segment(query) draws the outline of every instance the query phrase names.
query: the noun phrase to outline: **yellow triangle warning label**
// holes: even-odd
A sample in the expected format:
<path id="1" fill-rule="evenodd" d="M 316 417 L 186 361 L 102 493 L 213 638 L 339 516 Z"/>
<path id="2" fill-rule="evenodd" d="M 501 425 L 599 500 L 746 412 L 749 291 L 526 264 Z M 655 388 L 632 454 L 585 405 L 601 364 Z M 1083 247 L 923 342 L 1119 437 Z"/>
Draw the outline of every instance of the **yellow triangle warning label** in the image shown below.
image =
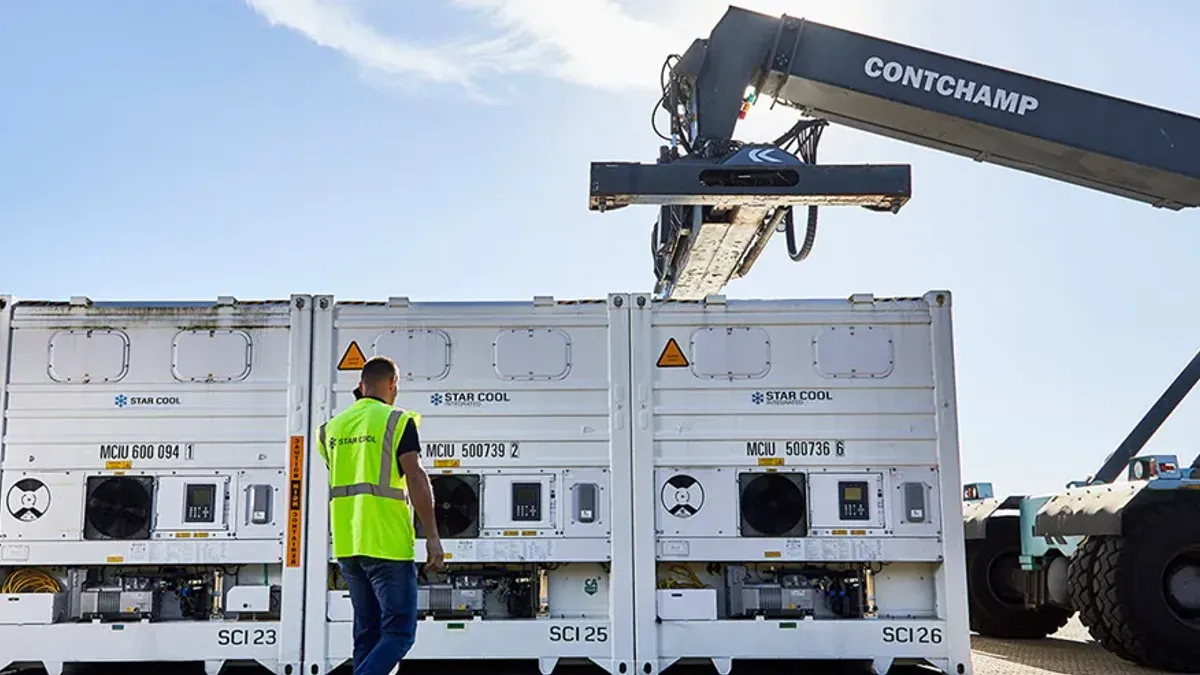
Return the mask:
<path id="1" fill-rule="evenodd" d="M 355 341 L 351 341 L 345 352 L 338 363 L 337 370 L 360 370 L 365 365 L 366 359 L 362 351 Z"/>
<path id="2" fill-rule="evenodd" d="M 676 340 L 672 337 L 667 342 L 656 363 L 657 367 L 662 368 L 686 367 L 690 365 L 688 360 L 681 349 Z"/>

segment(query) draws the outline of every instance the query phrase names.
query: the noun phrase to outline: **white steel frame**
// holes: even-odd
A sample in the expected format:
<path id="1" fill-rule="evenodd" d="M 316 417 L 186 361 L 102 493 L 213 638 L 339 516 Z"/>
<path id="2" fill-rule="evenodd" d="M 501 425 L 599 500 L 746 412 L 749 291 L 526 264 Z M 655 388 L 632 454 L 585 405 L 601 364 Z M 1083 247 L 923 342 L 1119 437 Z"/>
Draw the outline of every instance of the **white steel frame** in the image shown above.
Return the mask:
<path id="1" fill-rule="evenodd" d="M 637 668 L 638 675 L 655 675 L 675 662 L 710 661 L 721 675 L 727 675 L 735 659 L 851 659 L 870 662 L 876 673 L 885 673 L 898 660 L 923 660 L 949 674 L 970 675 L 972 670 L 967 611 L 963 529 L 959 497 L 961 488 L 950 293 L 936 290 L 916 299 L 891 301 L 915 313 L 926 315 L 930 321 L 936 432 L 936 457 L 940 502 L 928 507 L 940 509 L 941 543 L 925 541 L 914 546 L 898 542 L 882 547 L 882 560 L 940 560 L 934 578 L 936 618 L 899 620 L 879 619 L 812 621 L 764 620 L 656 621 L 657 562 L 664 559 L 657 544 L 664 538 L 656 533 L 657 491 L 655 481 L 656 466 L 678 466 L 679 462 L 657 460 L 655 377 L 655 363 L 663 346 L 654 333 L 656 304 L 647 295 L 635 295 L 631 320 L 633 415 L 633 455 L 632 470 L 635 561 L 634 565 Z M 691 551 L 695 559 L 771 562 L 764 558 L 763 544 L 770 539 L 740 540 L 712 540 Z M 884 626 L 903 626 L 928 633 L 936 627 L 942 636 L 938 644 L 901 644 L 881 639 Z M 723 297 L 710 297 L 712 314 L 690 316 L 693 327 L 722 325 Z M 856 295 L 834 312 L 871 314 L 874 298 Z M 705 456 L 688 466 L 720 466 L 720 461 Z M 752 316 L 739 315 L 734 321 L 739 325 L 755 323 Z M 729 301 L 729 305 L 746 307 L 758 301 Z M 833 304 L 821 300 L 788 302 Z M 873 323 L 868 315 L 861 322 Z"/>
<path id="2" fill-rule="evenodd" d="M 609 540 L 553 538 L 554 550 L 547 562 L 602 561 L 610 565 L 608 581 L 609 609 L 606 619 L 420 620 L 416 643 L 405 660 L 443 659 L 460 660 L 516 659 L 537 661 L 541 672 L 548 674 L 562 661 L 588 660 L 617 675 L 632 673 L 634 655 L 632 591 L 632 519 L 627 505 L 632 503 L 630 475 L 628 295 L 612 294 L 605 301 L 560 304 L 549 298 L 535 298 L 534 303 L 451 303 L 453 314 L 436 311 L 440 303 L 410 304 L 400 297 L 364 310 L 360 303 L 348 303 L 350 319 L 334 318 L 338 307 L 331 296 L 317 296 L 314 323 L 314 392 L 312 414 L 314 428 L 332 416 L 335 386 L 343 398 L 353 386 L 348 379 L 335 385 L 335 366 L 345 346 L 332 340 L 337 331 L 386 328 L 451 329 L 456 327 L 523 328 L 530 326 L 595 328 L 607 322 L 607 365 L 608 452 L 603 465 L 560 458 L 506 465 L 478 461 L 451 468 L 433 468 L 434 458 L 422 458 L 429 472 L 461 473 L 471 471 L 497 475 L 546 471 L 607 469 L 606 497 Z M 304 675 L 323 675 L 351 659 L 352 622 L 328 620 L 327 565 L 333 561 L 328 548 L 328 473 L 313 444 L 310 451 L 306 606 Z M 451 563 L 471 561 L 472 540 L 446 540 L 444 544 Z M 439 390 L 437 383 L 401 382 L 401 398 L 419 392 L 426 397 Z M 423 445 L 438 426 L 430 423 L 428 398 L 418 399 L 415 408 L 427 416 L 422 428 Z M 521 383 L 505 384 L 495 380 L 491 387 L 538 393 L 537 383 L 523 391 Z M 577 639 L 551 642 L 552 627 L 559 635 L 564 627 Z M 416 561 L 424 562 L 424 542 L 418 539 Z M 572 359 L 594 358 L 597 353 L 572 353 Z M 570 503 L 566 495 L 559 495 L 560 509 Z M 370 344 L 360 344 L 365 356 L 370 357 Z M 463 358 L 452 349 L 451 363 Z M 579 311 L 590 304 L 598 310 Z M 480 433 L 465 426 L 465 434 Z"/>
<path id="3" fill-rule="evenodd" d="M 65 663 L 140 662 L 203 662 L 207 675 L 215 675 L 226 662 L 256 662 L 279 675 L 296 675 L 301 662 L 304 569 L 284 566 L 285 537 L 275 541 L 249 541 L 223 540 L 219 554 L 206 553 L 201 549 L 206 540 L 172 540 L 173 553 L 154 554 L 155 542 L 97 541 L 0 543 L 0 558 L 11 567 L 59 566 L 101 566 L 134 559 L 134 547 L 150 544 L 150 553 L 137 564 L 281 565 L 280 621 L 243 621 L 231 620 L 112 623 L 70 623 L 7 625 L 0 628 L 0 666 L 12 663 L 39 663 L 52 675 L 59 675 Z M 304 435 L 309 413 L 307 404 L 311 358 L 311 297 L 293 294 L 285 309 L 260 311 L 254 316 L 257 328 L 267 324 L 289 331 L 288 382 L 279 384 L 288 392 L 286 427 L 278 429 L 278 466 L 283 499 L 276 502 L 286 505 L 289 435 Z M 14 299 L 3 297 L 4 308 L 0 315 L 0 372 L 5 386 L 0 387 L 0 424 L 8 417 L 9 345 L 13 320 Z M 87 311 L 51 313 L 54 326 L 90 326 L 93 320 Z M 169 313 L 148 320 L 150 325 L 172 326 L 188 319 L 188 303 L 169 303 L 180 310 L 177 317 Z M 119 320 L 135 316 L 137 303 L 106 303 L 106 309 L 129 307 L 130 313 L 110 314 Z M 287 511 L 275 511 L 276 521 L 286 526 Z M 163 474 L 159 469 L 126 471 L 131 474 Z M 16 470 L 6 454 L 4 471 Z M 90 475 L 113 472 L 85 469 Z M 223 317 L 218 323 L 223 326 L 232 323 Z M 211 302 L 191 305 L 211 307 Z M 238 644 L 244 640 L 263 644 Z M 48 320 L 32 319 L 45 326 Z M 105 440 L 88 438 L 87 443 Z"/>

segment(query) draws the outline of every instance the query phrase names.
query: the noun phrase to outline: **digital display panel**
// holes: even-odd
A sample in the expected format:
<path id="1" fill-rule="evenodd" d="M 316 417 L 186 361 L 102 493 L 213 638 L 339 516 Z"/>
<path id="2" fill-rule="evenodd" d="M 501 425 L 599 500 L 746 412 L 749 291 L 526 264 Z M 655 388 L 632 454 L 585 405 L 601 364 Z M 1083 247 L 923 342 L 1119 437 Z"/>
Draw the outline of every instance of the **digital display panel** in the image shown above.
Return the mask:
<path id="1" fill-rule="evenodd" d="M 534 522 L 542 520 L 542 484 L 535 482 L 512 483 L 512 493 L 511 497 L 512 507 L 512 520 L 516 522 Z"/>
<path id="2" fill-rule="evenodd" d="M 839 482 L 839 512 L 841 520 L 869 520 L 869 511 L 867 495 L 869 490 L 866 482 Z"/>
<path id="3" fill-rule="evenodd" d="M 208 523 L 213 522 L 216 491 L 216 484 L 192 484 L 186 486 L 185 497 L 185 522 L 192 523 Z"/>

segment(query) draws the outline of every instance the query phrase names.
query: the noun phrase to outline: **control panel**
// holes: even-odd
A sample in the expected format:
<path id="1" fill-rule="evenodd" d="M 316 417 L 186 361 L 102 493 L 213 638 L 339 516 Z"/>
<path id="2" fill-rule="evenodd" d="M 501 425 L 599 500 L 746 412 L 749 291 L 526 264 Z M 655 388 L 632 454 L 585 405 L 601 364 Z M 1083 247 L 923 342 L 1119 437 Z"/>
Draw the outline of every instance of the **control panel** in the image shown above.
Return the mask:
<path id="1" fill-rule="evenodd" d="M 870 508 L 868 498 L 868 484 L 864 481 L 838 481 L 838 500 L 840 519 L 844 521 L 864 521 L 870 519 Z"/>
<path id="2" fill-rule="evenodd" d="M 214 523 L 215 515 L 216 492 L 217 486 L 213 483 L 195 483 L 186 485 L 185 492 L 185 506 L 184 523 Z"/>
<path id="3" fill-rule="evenodd" d="M 207 536 L 216 536 L 216 532 L 224 530 L 226 536 L 231 535 L 228 509 L 230 502 L 230 489 L 231 477 L 220 475 L 194 476 L 175 475 L 158 477 L 156 481 L 155 498 L 155 538 L 174 538 L 174 532 L 207 531 L 213 533 Z"/>
<path id="4" fill-rule="evenodd" d="M 809 473 L 810 530 L 820 531 L 848 528 L 852 530 L 881 530 L 885 527 L 884 520 L 886 513 L 884 506 L 884 473 L 877 471 L 845 471 L 822 471 Z"/>
<path id="5" fill-rule="evenodd" d="M 515 522 L 536 522 L 542 520 L 542 482 L 514 482 L 511 486 L 511 519 Z"/>
<path id="6" fill-rule="evenodd" d="M 482 477 L 480 514 L 481 526 L 485 536 L 493 536 L 495 530 L 505 531 L 514 529 L 524 532 L 555 529 L 559 515 L 557 506 L 559 477 L 551 472 L 535 473 L 526 471 L 509 473 L 489 473 Z"/>

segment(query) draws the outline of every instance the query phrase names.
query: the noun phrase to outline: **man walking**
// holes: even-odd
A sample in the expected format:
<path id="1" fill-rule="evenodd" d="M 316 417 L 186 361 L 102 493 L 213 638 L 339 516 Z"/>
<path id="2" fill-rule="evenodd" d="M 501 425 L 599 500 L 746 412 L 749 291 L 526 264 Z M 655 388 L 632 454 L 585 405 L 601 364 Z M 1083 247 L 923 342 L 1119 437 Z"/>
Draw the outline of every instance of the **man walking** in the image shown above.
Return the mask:
<path id="1" fill-rule="evenodd" d="M 398 369 L 393 360 L 378 355 L 364 363 L 355 403 L 318 428 L 318 448 L 330 472 L 330 517 L 334 555 L 348 584 L 354 613 L 353 675 L 387 675 L 409 651 L 415 641 L 417 596 L 415 554 L 415 533 L 408 498 L 411 489 L 412 505 L 426 532 L 427 570 L 444 568 L 444 555 L 434 518 L 434 503 L 429 479 L 420 464 L 419 413 L 393 407 L 398 388 Z"/>

